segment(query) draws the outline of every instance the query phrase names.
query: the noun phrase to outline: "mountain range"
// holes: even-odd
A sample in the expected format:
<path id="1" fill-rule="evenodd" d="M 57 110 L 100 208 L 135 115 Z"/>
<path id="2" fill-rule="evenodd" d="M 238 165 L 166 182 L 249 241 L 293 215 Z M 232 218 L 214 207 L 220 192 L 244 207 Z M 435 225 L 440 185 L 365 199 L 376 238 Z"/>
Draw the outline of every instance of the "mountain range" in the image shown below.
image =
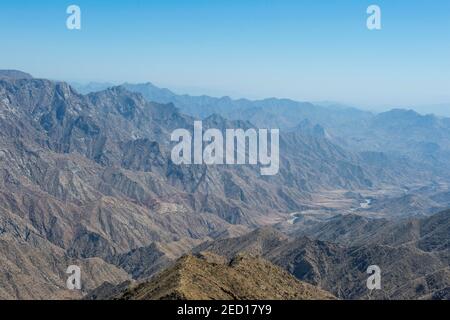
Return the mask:
<path id="1" fill-rule="evenodd" d="M 276 99 L 256 101 L 221 98 L 180 96 L 148 84 L 115 86 L 84 94 L 64 82 L 38 79 L 19 71 L 0 71 L 0 299 L 80 298 L 99 287 L 115 294 L 130 289 L 129 298 L 160 298 L 164 294 L 155 291 L 155 277 L 165 284 L 179 271 L 191 280 L 200 269 L 211 268 L 208 277 L 220 277 L 236 297 L 286 298 L 329 297 L 324 290 L 339 298 L 417 298 L 443 297 L 448 287 L 448 214 L 435 214 L 448 208 L 448 119 L 419 115 L 403 109 L 377 115 L 355 109 L 344 109 Z M 280 173 L 275 176 L 262 177 L 257 165 L 232 166 L 176 165 L 170 160 L 170 132 L 181 127 L 193 132 L 193 122 L 202 118 L 204 129 L 249 128 L 267 126 L 280 128 Z M 375 297 L 368 297 L 360 281 L 368 257 L 379 258 L 391 275 L 387 277 L 388 289 Z M 265 278 L 251 278 L 238 289 L 233 283 L 241 281 L 253 267 L 273 273 L 273 279 L 284 278 L 284 271 L 292 274 L 285 284 L 285 292 L 273 282 L 275 296 L 255 290 Z M 66 289 L 67 267 L 74 264 L 81 267 L 83 283 L 81 292 Z M 202 297 L 217 297 L 213 287 L 180 294 L 179 298 Z M 198 258 L 199 249 L 225 256 L 222 265 Z M 251 247 L 259 257 L 244 258 L 242 264 L 229 262 Z M 268 224 L 274 228 L 261 244 L 253 239 Z M 405 293 L 395 289 L 396 277 L 407 284 Z M 297 295 L 287 287 L 307 289 L 305 295 Z M 409 241 L 388 242 L 392 234 Z M 168 286 L 166 291 L 175 294 L 181 288 Z M 360 233 L 361 228 L 369 233 L 365 239 Z M 344 270 L 352 270 L 353 275 L 343 275 Z M 409 238 L 402 233 L 411 224 L 408 232 Z M 381 228 L 371 229 L 373 218 L 375 224 Z M 195 254 L 180 258 L 194 249 Z M 394 267 L 393 260 L 403 262 Z"/>
<path id="2" fill-rule="evenodd" d="M 333 295 L 312 285 L 300 281 L 282 269 L 263 259 L 244 254 L 239 254 L 228 261 L 223 257 L 207 252 L 194 255 L 187 255 L 181 258 L 168 268 L 149 280 L 139 283 L 124 283 L 116 287 L 106 285 L 91 292 L 85 299 L 103 299 L 163 300 L 301 300 L 320 299 L 324 300 L 335 299 Z"/>
<path id="3" fill-rule="evenodd" d="M 333 103 L 316 104 L 285 99 L 270 98 L 256 101 L 245 99 L 234 100 L 228 97 L 217 98 L 208 96 L 201 96 L 179 95 L 165 88 L 160 88 L 150 83 L 137 84 L 123 83 L 123 87 L 130 91 L 142 94 L 147 100 L 162 103 L 172 103 L 182 112 L 198 118 L 206 118 L 212 115 L 217 114 L 232 120 L 246 120 L 258 127 L 271 128 L 279 128 L 285 130 L 294 130 L 305 120 L 325 128 L 329 138 L 338 144 L 352 150 L 362 152 L 371 160 L 374 156 L 378 161 L 381 155 L 387 157 L 393 161 L 402 161 L 408 164 L 413 163 L 437 174 L 444 172 L 447 178 L 450 156 L 450 118 L 439 117 L 431 114 L 422 115 L 412 110 L 394 108 L 390 111 L 377 114 Z M 94 89 L 90 86 L 79 86 L 80 92 L 88 92 Z M 106 83 L 102 85 L 97 83 L 95 88 L 107 88 L 110 84 Z"/>
<path id="4" fill-rule="evenodd" d="M 418 299 L 450 297 L 450 212 L 444 211 L 428 218 L 400 220 L 394 224 L 383 219 L 369 219 L 355 215 L 337 216 L 303 230 L 297 230 L 288 237 L 274 229 L 259 229 L 241 237 L 206 242 L 195 248 L 193 252 L 208 251 L 228 257 L 244 252 L 263 257 L 293 274 L 297 278 L 327 290 L 342 299 Z M 373 264 L 378 265 L 382 271 L 382 290 L 369 291 L 366 286 L 366 269 Z"/>

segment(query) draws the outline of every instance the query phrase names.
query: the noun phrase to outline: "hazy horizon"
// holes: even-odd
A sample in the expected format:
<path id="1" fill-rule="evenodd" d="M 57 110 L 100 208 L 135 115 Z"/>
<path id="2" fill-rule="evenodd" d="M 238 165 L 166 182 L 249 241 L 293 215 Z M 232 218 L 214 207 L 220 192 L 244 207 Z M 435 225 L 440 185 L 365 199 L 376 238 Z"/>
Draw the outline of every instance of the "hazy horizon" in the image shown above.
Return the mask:
<path id="1" fill-rule="evenodd" d="M 375 113 L 379 113 L 389 111 L 393 109 L 398 109 L 413 110 L 422 115 L 433 114 L 440 117 L 450 117 L 450 103 L 441 103 L 425 105 L 363 105 L 355 105 L 350 102 L 342 101 L 334 101 L 325 99 L 317 101 L 313 101 L 305 99 L 300 99 L 284 96 L 253 96 L 240 93 L 236 91 L 224 92 L 217 91 L 206 88 L 193 87 L 187 86 L 173 86 L 169 84 L 161 84 L 156 81 L 150 80 L 140 82 L 89 80 L 78 80 L 54 78 L 42 76 L 31 75 L 36 78 L 43 78 L 55 81 L 63 81 L 73 85 L 83 86 L 98 85 L 102 87 L 107 85 L 118 86 L 125 83 L 134 84 L 142 84 L 149 83 L 161 89 L 167 89 L 178 95 L 202 96 L 203 95 L 219 98 L 227 97 L 235 100 L 244 99 L 251 100 L 280 99 L 287 99 L 299 102 L 304 102 L 311 103 L 315 105 L 330 106 L 337 106 L 347 108 L 353 108 Z M 30 73 L 22 69 L 0 68 L 0 70 L 16 70 L 21 72 Z"/>
<path id="2" fill-rule="evenodd" d="M 249 0 L 244 2 L 235 0 L 223 2 L 169 0 L 163 2 L 134 0 L 123 3 L 102 0 L 94 1 L 81 0 L 73 2 L 81 8 L 81 30 L 68 30 L 66 24 L 68 3 L 56 4 L 49 0 L 37 2 L 23 1 L 3 3 L 0 15 L 0 32 L 3 47 L 11 50 L 0 50 L 0 58 L 5 68 L 22 70 L 38 77 L 83 82 L 89 81 L 123 83 L 151 82 L 178 92 L 238 98 L 260 99 L 270 97 L 287 98 L 299 101 L 334 101 L 364 109 L 381 110 L 398 107 L 422 110 L 426 106 L 444 105 L 442 113 L 450 103 L 450 2 L 443 0 L 432 1 L 377 1 L 355 0 L 340 2 L 325 0 L 320 2 L 287 0 L 278 2 Z M 368 16 L 366 9 L 374 3 L 381 8 L 382 30 L 368 30 L 366 23 Z"/>
<path id="3" fill-rule="evenodd" d="M 342 101 L 333 101 L 325 99 L 318 101 L 312 101 L 304 99 L 296 99 L 291 97 L 281 96 L 251 96 L 236 92 L 219 92 L 205 88 L 195 88 L 187 86 L 173 86 L 169 84 L 160 84 L 156 81 L 148 80 L 149 81 L 137 82 L 127 82 L 134 84 L 150 83 L 155 86 L 162 89 L 167 89 L 178 95 L 185 95 L 197 96 L 206 95 L 218 98 L 227 97 L 236 100 L 240 99 L 257 100 L 261 100 L 273 98 L 280 99 L 288 99 L 301 102 L 307 102 L 318 105 L 340 105 L 344 107 L 354 108 L 377 113 L 388 111 L 394 109 L 411 109 L 423 115 L 430 114 L 434 114 L 438 116 L 450 117 L 450 102 L 444 102 L 435 104 L 425 105 L 355 105 L 350 102 Z M 85 86 L 92 84 L 105 84 L 120 85 L 126 82 L 114 81 L 107 81 L 71 80 L 61 79 L 64 81 L 74 84 L 74 83 Z"/>

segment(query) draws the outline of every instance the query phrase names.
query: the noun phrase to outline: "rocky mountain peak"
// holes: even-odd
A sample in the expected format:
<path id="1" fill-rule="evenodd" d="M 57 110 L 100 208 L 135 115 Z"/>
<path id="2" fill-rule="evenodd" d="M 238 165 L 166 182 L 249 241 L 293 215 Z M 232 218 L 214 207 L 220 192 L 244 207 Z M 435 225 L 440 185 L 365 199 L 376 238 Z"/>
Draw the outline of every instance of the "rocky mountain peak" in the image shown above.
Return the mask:
<path id="1" fill-rule="evenodd" d="M 29 79 L 31 79 L 34 77 L 29 74 L 18 70 L 0 70 L 0 79 L 7 80 Z"/>

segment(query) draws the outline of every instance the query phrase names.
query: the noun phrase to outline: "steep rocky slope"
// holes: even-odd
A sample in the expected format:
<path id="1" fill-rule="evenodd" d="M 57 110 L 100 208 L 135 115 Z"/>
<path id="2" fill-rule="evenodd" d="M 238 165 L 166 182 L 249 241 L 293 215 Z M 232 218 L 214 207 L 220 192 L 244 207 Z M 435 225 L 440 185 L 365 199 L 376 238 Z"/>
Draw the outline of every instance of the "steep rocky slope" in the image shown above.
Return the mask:
<path id="1" fill-rule="evenodd" d="M 221 257 L 208 253 L 204 253 L 199 257 L 189 255 L 178 260 L 175 265 L 165 270 L 149 281 L 131 287 L 115 297 L 121 299 L 151 300 L 156 299 L 213 300 L 272 299 L 333 299 L 332 295 L 311 285 L 299 281 L 285 271 L 264 260 L 245 255 L 239 255 L 229 261 Z"/>
<path id="2" fill-rule="evenodd" d="M 411 246 L 427 252 L 433 251 L 438 252 L 450 250 L 450 211 L 446 210 L 422 219 L 416 218 L 404 219 L 396 221 L 384 219 L 372 219 L 356 215 L 338 215 L 324 221 L 308 227 L 292 231 L 292 235 L 304 235 L 325 241 L 341 243 L 341 244 L 357 246 L 372 244 L 377 244 L 391 246 Z"/>
<path id="3" fill-rule="evenodd" d="M 449 177 L 450 133 L 450 122 L 448 118 L 441 118 L 430 114 L 422 115 L 412 110 L 396 109 L 379 114 L 359 110 L 351 107 L 325 103 L 316 104 L 285 99 L 272 98 L 254 101 L 246 99 L 234 100 L 228 97 L 193 96 L 176 94 L 167 89 L 158 88 L 150 83 L 142 84 L 123 84 L 128 90 L 141 93 L 147 100 L 168 103 L 173 103 L 185 113 L 204 118 L 214 114 L 219 114 L 229 119 L 248 120 L 260 127 L 275 127 L 285 129 L 293 129 L 306 120 L 326 128 L 336 143 L 361 153 L 367 160 L 382 167 L 391 166 L 393 162 L 402 161 L 403 165 L 402 171 L 410 167 L 415 171 L 431 171 L 433 179 L 439 176 Z"/>
<path id="4" fill-rule="evenodd" d="M 273 229 L 256 230 L 249 234 L 239 237 L 208 242 L 194 248 L 194 252 L 206 250 L 229 257 L 239 252 L 246 252 L 257 254 L 282 267 L 301 280 L 323 288 L 344 299 L 415 299 L 436 297 L 444 294 L 450 285 L 450 260 L 449 237 L 450 211 L 444 211 L 428 218 L 406 220 L 395 223 L 384 220 L 373 220 L 355 216 L 337 216 L 306 231 L 310 238 L 305 237 L 287 238 Z M 369 291 L 366 286 L 367 268 L 371 265 L 378 265 L 382 272 L 382 290 Z M 329 242 L 331 238 L 340 244 Z M 313 238 L 329 240 L 322 241 Z"/>

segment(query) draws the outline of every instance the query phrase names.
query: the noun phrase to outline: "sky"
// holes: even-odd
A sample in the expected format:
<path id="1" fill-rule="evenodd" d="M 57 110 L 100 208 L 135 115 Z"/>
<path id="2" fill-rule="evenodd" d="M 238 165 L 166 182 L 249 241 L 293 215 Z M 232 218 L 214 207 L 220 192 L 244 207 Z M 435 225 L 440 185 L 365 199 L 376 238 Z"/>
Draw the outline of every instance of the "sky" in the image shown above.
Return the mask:
<path id="1" fill-rule="evenodd" d="M 333 101 L 369 108 L 439 105 L 450 103 L 450 1 L 446 0 L 272 0 L 145 0 L 110 1 L 102 0 L 49 1 L 1 0 L 0 5 L 0 69 L 19 69 L 38 77 L 70 81 L 149 82 L 187 93 L 252 98 L 280 97 L 306 101 Z M 382 30 L 371 30 L 366 28 L 367 6 L 377 4 L 381 9 Z M 81 30 L 66 29 L 67 7 L 74 4 L 81 8 Z"/>

